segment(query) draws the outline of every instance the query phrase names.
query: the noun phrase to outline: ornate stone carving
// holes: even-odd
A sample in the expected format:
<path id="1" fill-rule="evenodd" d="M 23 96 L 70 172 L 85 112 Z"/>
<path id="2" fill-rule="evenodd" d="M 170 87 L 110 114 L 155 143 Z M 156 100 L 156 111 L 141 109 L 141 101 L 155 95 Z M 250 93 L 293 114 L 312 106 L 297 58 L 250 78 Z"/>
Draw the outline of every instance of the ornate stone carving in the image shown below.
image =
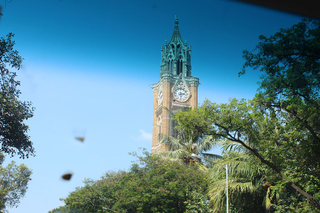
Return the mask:
<path id="1" fill-rule="evenodd" d="M 171 74 L 167 73 L 165 75 L 164 73 L 161 77 L 162 82 L 172 82 L 173 80 L 173 76 Z"/>
<path id="2" fill-rule="evenodd" d="M 176 81 L 173 87 L 172 88 L 171 92 L 172 92 L 174 98 L 179 102 L 185 102 L 191 97 L 191 93 L 185 80 L 182 74 L 180 74 L 178 79 Z"/>
<path id="3" fill-rule="evenodd" d="M 160 82 L 160 80 L 158 83 L 154 83 L 152 86 L 153 91 L 154 93 L 158 92 L 158 88 L 160 88 L 158 86 Z"/>
<path id="4" fill-rule="evenodd" d="M 163 108 L 161 103 L 156 109 L 155 112 L 158 117 L 162 112 L 162 110 Z"/>
<path id="5" fill-rule="evenodd" d="M 191 76 L 191 77 L 186 78 L 186 82 L 188 83 L 189 86 L 199 87 L 197 86 L 201 83 L 199 83 L 199 78 Z"/>

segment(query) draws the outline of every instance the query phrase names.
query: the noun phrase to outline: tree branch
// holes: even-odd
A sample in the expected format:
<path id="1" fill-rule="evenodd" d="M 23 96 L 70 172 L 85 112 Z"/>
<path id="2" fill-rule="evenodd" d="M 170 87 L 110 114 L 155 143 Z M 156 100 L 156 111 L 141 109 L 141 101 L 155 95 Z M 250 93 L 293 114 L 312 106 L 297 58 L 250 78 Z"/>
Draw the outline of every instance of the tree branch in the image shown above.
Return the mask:
<path id="1" fill-rule="evenodd" d="M 309 131 L 315 139 L 319 142 L 320 142 L 320 138 L 318 137 L 316 133 L 313 129 L 308 123 L 306 119 L 303 119 L 298 116 L 296 112 L 289 110 L 285 107 L 282 108 L 282 109 L 292 115 L 300 121 Z"/>

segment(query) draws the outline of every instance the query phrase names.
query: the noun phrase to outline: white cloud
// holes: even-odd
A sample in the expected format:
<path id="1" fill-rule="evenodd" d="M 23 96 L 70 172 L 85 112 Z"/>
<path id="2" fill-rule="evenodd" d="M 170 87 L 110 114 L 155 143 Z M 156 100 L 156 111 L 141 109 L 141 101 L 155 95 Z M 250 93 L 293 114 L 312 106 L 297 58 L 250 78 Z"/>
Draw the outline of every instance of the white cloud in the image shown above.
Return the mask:
<path id="1" fill-rule="evenodd" d="M 152 139 L 152 134 L 147 132 L 142 129 L 139 130 L 140 134 L 138 137 L 131 137 L 136 141 L 146 141 L 150 142 Z"/>

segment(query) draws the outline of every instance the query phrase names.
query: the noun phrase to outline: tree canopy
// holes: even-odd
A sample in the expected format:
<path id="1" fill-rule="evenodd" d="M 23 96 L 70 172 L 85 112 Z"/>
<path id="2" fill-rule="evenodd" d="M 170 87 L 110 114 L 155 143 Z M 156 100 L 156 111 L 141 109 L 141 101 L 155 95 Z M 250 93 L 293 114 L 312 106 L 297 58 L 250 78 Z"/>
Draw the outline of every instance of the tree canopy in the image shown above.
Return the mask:
<path id="1" fill-rule="evenodd" d="M 14 161 L 10 162 L 6 168 L 1 166 L 4 160 L 4 156 L 0 151 L 0 210 L 3 210 L 8 207 L 16 207 L 20 204 L 20 199 L 25 195 L 27 188 L 28 182 L 32 179 L 30 178 L 32 171 L 24 164 L 16 165 Z"/>
<path id="2" fill-rule="evenodd" d="M 244 74 L 251 68 L 262 71 L 259 90 L 252 101 L 231 99 L 229 103 L 219 104 L 206 101 L 196 110 L 178 113 L 176 117 L 181 121 L 182 128 L 189 128 L 190 123 L 213 138 L 216 143 L 230 141 L 228 150 L 239 149 L 245 149 L 251 157 L 251 162 L 257 165 L 264 173 L 264 184 L 268 185 L 269 192 L 267 197 L 271 203 L 269 207 L 276 211 L 283 209 L 290 211 L 299 209 L 303 212 L 320 210 L 320 187 L 320 98 L 319 94 L 320 78 L 320 25 L 318 21 L 304 20 L 288 29 L 282 29 L 271 37 L 260 36 L 260 41 L 255 50 L 251 52 L 247 50 L 243 51 L 246 62 L 240 75 Z"/>
<path id="3" fill-rule="evenodd" d="M 320 77 L 320 25 L 319 21 L 304 20 L 288 29 L 282 29 L 277 33 L 269 38 L 260 35 L 260 41 L 254 52 L 244 51 L 244 57 L 247 61 L 244 65 L 243 70 L 240 74 L 244 74 L 248 68 L 259 69 L 262 71 L 261 80 L 259 91 L 255 98 L 255 102 L 260 102 L 262 107 L 268 107 L 268 109 L 273 109 L 276 113 L 284 111 L 288 114 L 286 120 L 295 127 L 297 131 L 305 132 L 305 139 L 300 139 L 302 149 L 300 153 L 304 159 L 310 161 L 307 163 L 314 163 L 313 167 L 320 170 Z"/>
<path id="4" fill-rule="evenodd" d="M 319 105 L 314 101 L 319 100 L 320 82 L 320 62 L 319 58 L 320 48 L 320 25 L 319 21 L 304 20 L 288 29 L 282 29 L 274 35 L 270 36 L 269 38 L 262 35 L 259 37 L 260 41 L 253 52 L 247 50 L 243 51 L 243 55 L 245 63 L 239 75 L 245 74 L 249 67 L 255 70 L 260 70 L 262 73 L 260 77 L 261 79 L 259 90 L 266 97 L 265 101 L 280 103 L 285 103 L 286 105 L 291 104 L 298 100 L 303 101 L 309 104 L 314 104 Z"/>
<path id="5" fill-rule="evenodd" d="M 29 155 L 34 155 L 34 149 L 30 140 L 30 138 L 27 134 L 29 127 L 23 122 L 33 116 L 34 107 L 32 107 L 30 102 L 20 101 L 19 96 L 21 93 L 18 87 L 21 83 L 15 79 L 17 74 L 6 67 L 8 67 L 19 70 L 21 66 L 23 59 L 19 54 L 19 52 L 13 48 L 15 43 L 12 39 L 14 34 L 10 33 L 4 38 L 0 38 L 0 110 L 0 151 L 12 155 L 18 154 L 22 158 L 29 157 Z"/>
<path id="6" fill-rule="evenodd" d="M 63 199 L 66 205 L 51 212 L 72 212 L 76 210 L 80 212 L 109 212 L 105 209 L 111 209 L 117 212 L 194 212 L 194 209 L 203 209 L 203 212 L 210 212 L 207 208 L 207 199 L 206 195 L 207 183 L 204 173 L 199 170 L 195 164 L 185 165 L 178 161 L 158 156 L 151 156 L 146 152 L 146 156 L 139 158 L 139 163 L 133 163 L 129 172 L 122 171 L 116 172 L 109 172 L 99 180 L 95 181 L 89 179 L 84 182 L 85 186 L 77 188 L 75 191 L 71 192 L 67 198 Z"/>

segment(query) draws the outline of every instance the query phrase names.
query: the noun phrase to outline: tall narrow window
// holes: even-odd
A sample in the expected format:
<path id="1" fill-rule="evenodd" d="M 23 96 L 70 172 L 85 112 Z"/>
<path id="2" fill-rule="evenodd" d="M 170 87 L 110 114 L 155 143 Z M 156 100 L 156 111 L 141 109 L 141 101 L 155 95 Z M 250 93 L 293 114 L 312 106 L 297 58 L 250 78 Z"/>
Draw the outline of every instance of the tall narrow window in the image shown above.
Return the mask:
<path id="1" fill-rule="evenodd" d="M 182 60 L 178 60 L 177 65 L 177 74 L 178 76 L 181 72 L 182 74 Z"/>
<path id="2" fill-rule="evenodd" d="M 169 59 L 168 63 L 167 61 L 167 67 L 169 72 L 172 72 L 173 70 L 173 63 L 172 59 Z"/>
<path id="3" fill-rule="evenodd" d="M 181 74 L 180 73 L 180 60 L 178 60 L 177 63 L 177 75 Z"/>

